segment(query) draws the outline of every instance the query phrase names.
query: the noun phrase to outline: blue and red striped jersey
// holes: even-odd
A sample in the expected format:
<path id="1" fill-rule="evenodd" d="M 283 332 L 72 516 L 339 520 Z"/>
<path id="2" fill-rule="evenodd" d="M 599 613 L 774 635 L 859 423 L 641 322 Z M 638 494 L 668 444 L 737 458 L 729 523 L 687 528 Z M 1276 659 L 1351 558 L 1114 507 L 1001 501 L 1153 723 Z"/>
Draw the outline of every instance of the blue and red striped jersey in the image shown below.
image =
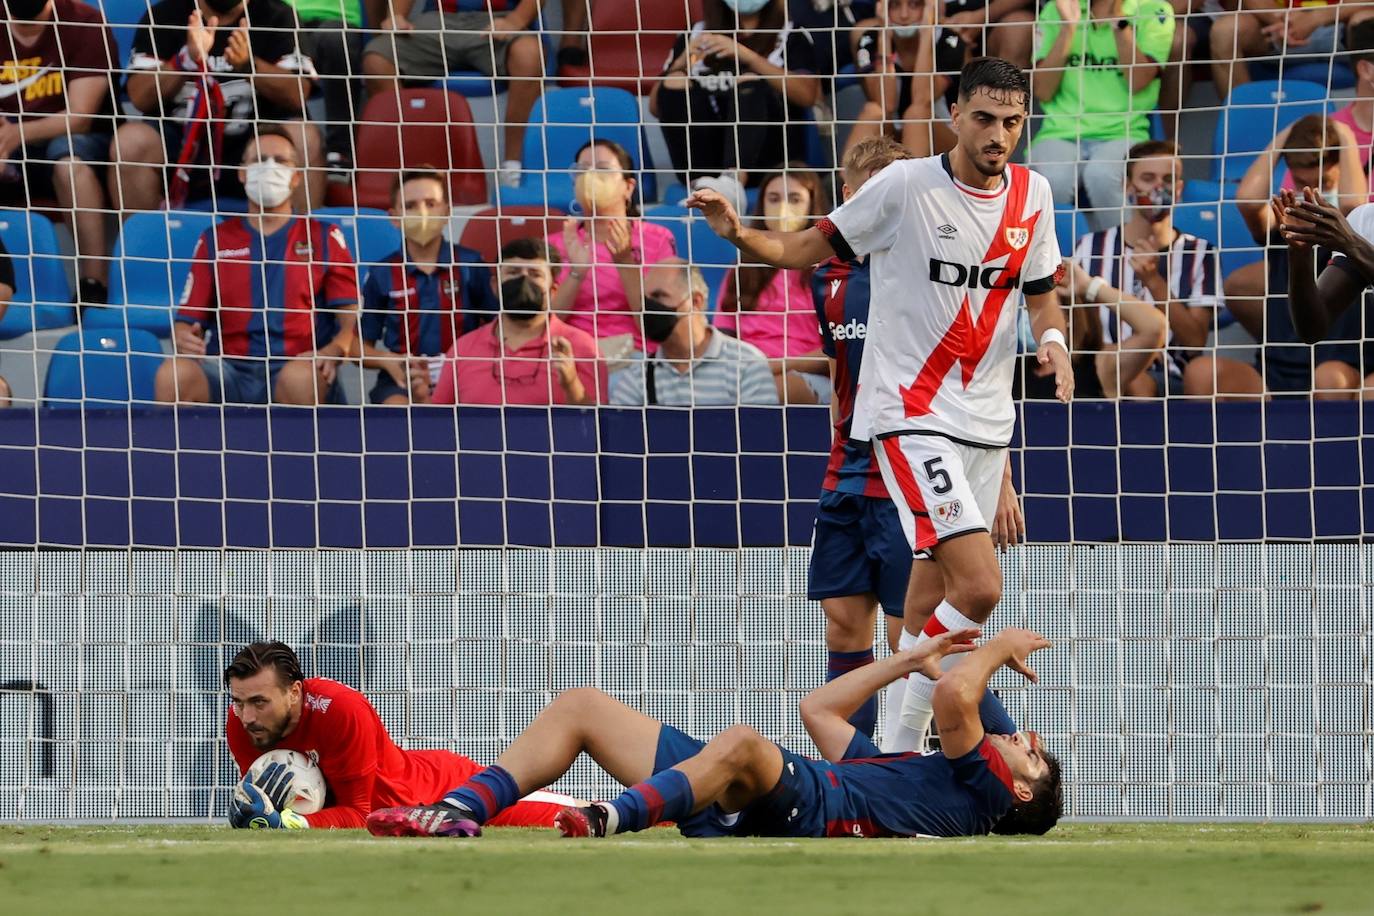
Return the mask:
<path id="1" fill-rule="evenodd" d="M 370 270 L 364 284 L 360 337 L 367 342 L 381 341 L 391 353 L 434 357 L 448 352 L 456 339 L 493 318 L 500 307 L 491 286 L 491 273 L 478 252 L 446 242 L 440 248 L 437 268 L 429 274 L 406 262 L 400 250 Z"/>
<path id="2" fill-rule="evenodd" d="M 833 258 L 816 269 L 813 278 L 813 301 L 819 322 L 824 353 L 835 361 L 833 395 L 837 420 L 823 489 L 887 499 L 888 494 L 869 443 L 864 441 L 854 442 L 849 439 L 866 336 L 870 296 L 870 259 L 844 260 Z"/>
<path id="3" fill-rule="evenodd" d="M 335 313 L 358 303 L 357 271 L 339 228 L 308 218 L 294 218 L 269 236 L 262 236 L 241 216 L 220 223 L 205 232 L 198 241 L 176 319 L 215 330 L 219 354 L 232 357 L 288 357 L 310 352 L 328 343 L 338 333 Z"/>

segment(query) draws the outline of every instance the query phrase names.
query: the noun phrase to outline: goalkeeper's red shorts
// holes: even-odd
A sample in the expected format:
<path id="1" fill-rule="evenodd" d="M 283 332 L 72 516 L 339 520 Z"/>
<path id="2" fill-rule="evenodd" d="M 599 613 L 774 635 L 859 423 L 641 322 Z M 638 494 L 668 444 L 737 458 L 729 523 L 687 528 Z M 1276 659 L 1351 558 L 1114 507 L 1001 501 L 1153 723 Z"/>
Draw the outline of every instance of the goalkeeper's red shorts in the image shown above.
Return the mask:
<path id="1" fill-rule="evenodd" d="M 568 796 L 546 791 L 536 791 L 525 797 L 487 822 L 487 826 L 540 827 L 553 827 L 554 816 L 564 807 L 578 804 L 578 800 Z M 443 774 L 447 792 L 462 785 L 473 775 L 486 767 L 464 756 L 444 750 L 408 751 L 408 754 L 423 755 Z M 426 802 L 431 803 L 439 802 L 439 797 Z"/>

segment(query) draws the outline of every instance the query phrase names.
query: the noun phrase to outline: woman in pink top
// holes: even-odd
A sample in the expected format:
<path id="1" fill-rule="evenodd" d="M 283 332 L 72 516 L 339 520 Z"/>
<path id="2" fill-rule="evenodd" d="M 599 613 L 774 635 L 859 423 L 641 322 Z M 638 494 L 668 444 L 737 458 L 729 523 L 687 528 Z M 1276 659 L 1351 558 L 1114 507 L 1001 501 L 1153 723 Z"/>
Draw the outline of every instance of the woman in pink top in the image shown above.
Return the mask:
<path id="1" fill-rule="evenodd" d="M 824 354 L 811 291 L 812 269 L 794 270 L 761 266 L 742 266 L 727 276 L 719 297 L 715 327 L 759 348 L 770 360 L 781 403 L 830 403 L 831 389 L 828 363 Z M 752 214 L 754 225 L 774 231 L 800 231 L 811 224 L 814 215 L 828 212 L 826 196 L 819 176 L 804 164 L 788 165 L 785 172 L 764 177 Z"/>
<path id="2" fill-rule="evenodd" d="M 550 234 L 548 243 L 560 253 L 565 265 L 559 277 L 554 309 L 566 322 L 595 336 L 608 359 L 617 360 L 644 346 L 639 317 L 643 300 L 640 268 L 677 254 L 672 234 L 667 228 L 640 220 L 632 158 L 624 148 L 610 140 L 593 140 L 578 150 L 574 167 L 579 173 L 574 190 L 584 217 L 566 219 L 561 233 Z"/>

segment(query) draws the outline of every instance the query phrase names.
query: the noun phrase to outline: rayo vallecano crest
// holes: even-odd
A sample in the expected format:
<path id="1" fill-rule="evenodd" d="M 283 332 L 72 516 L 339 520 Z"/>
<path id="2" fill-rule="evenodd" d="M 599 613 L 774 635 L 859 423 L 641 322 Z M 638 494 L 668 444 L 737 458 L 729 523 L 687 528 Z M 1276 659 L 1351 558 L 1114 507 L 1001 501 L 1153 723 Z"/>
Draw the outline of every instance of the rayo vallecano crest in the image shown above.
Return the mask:
<path id="1" fill-rule="evenodd" d="M 1005 230 L 1005 237 L 1009 245 L 1015 250 L 1019 250 L 1023 248 L 1028 244 L 1030 233 L 1028 229 L 1024 227 L 1010 227 Z"/>

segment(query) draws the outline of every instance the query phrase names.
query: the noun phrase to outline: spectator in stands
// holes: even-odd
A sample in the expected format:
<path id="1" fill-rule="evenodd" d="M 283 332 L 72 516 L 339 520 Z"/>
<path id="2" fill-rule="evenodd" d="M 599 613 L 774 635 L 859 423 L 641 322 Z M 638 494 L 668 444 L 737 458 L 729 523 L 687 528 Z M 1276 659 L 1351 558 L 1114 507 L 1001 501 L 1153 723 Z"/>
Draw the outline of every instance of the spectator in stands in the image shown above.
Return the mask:
<path id="1" fill-rule="evenodd" d="M 0 197 L 23 196 L 18 205 L 29 208 L 50 195 L 71 218 L 79 259 L 78 301 L 82 304 L 103 304 L 107 298 L 106 202 L 102 180 L 113 123 L 114 107 L 110 73 L 118 52 L 99 10 L 79 0 L 8 0 L 1 6 L 4 37 L 0 37 Z"/>
<path id="2" fill-rule="evenodd" d="M 1218 252 L 1209 242 L 1173 228 L 1173 206 L 1183 187 L 1183 163 L 1176 143 L 1162 140 L 1139 143 L 1129 151 L 1127 171 L 1127 219 L 1120 225 L 1083 236 L 1076 245 L 1074 259 L 1093 277 L 1153 305 L 1167 316 L 1168 346 L 1160 358 L 1151 363 L 1147 371 L 1120 387 L 1123 395 L 1141 397 L 1185 394 L 1185 368 L 1194 354 L 1206 347 L 1218 302 Z M 1119 321 L 1106 304 L 1099 319 L 1106 344 L 1117 345 L 1132 334 L 1132 327 Z"/>
<path id="3" fill-rule="evenodd" d="M 329 180 L 345 183 L 351 181 L 354 158 L 353 127 L 362 112 L 359 96 L 361 66 L 365 23 L 375 25 L 387 17 L 387 0 L 286 0 L 296 13 L 300 25 L 299 52 L 312 60 L 319 78 L 324 101 L 325 120 L 323 142 Z"/>
<path id="4" fill-rule="evenodd" d="M 461 336 L 447 354 L 431 400 L 437 404 L 595 405 L 606 401 L 607 374 L 593 337 L 550 314 L 557 257 L 543 241 L 526 238 L 504 245 L 492 287 L 500 293 L 500 318 Z"/>
<path id="5" fill-rule="evenodd" d="M 894 127 L 903 144 L 917 157 L 953 148 L 955 137 L 946 124 L 952 95 L 957 93 L 957 77 L 968 51 L 955 29 L 936 25 L 937 0 L 887 0 L 878 6 L 878 17 L 862 21 L 849 33 L 857 72 L 866 76 L 863 83 L 866 101 L 846 141 L 846 152 L 863 140 Z"/>
<path id="6" fill-rule="evenodd" d="M 715 327 L 758 348 L 769 360 L 780 401 L 786 403 L 829 404 L 832 387 L 810 290 L 814 270 L 781 269 L 764 265 L 744 265 L 728 274 L 720 292 Z M 752 214 L 756 227 L 782 231 L 801 231 L 830 210 L 820 177 L 803 163 L 793 163 L 783 172 L 766 176 Z"/>
<path id="7" fill-rule="evenodd" d="M 1127 153 L 1131 146 L 1150 138 L 1149 114 L 1155 109 L 1159 97 L 1161 65 L 1168 60 L 1174 33 L 1173 9 L 1166 0 L 1055 0 L 1041 8 L 1033 90 L 1046 115 L 1028 153 L 1032 167 L 1049 178 L 1056 204 L 1075 204 L 1081 178 L 1091 209 L 1090 222 L 1096 230 L 1119 224 Z"/>
<path id="8" fill-rule="evenodd" d="M 1165 315 L 1151 304 L 1112 286 L 1100 277 L 1095 277 L 1074 259 L 1066 259 L 1064 272 L 1057 290 L 1067 308 L 1075 382 L 1075 398 L 1117 398 L 1129 394 L 1158 360 L 1165 345 L 1167 330 Z M 1014 380 L 1021 390 L 1013 392 L 1015 397 L 1050 400 L 1056 398 L 1056 385 L 1052 367 L 1040 364 L 1032 353 L 1021 360 L 1022 369 Z M 1120 343 L 1109 341 L 1104 333 L 1104 320 L 1119 329 Z"/>
<path id="9" fill-rule="evenodd" d="M 1368 175 L 1371 150 L 1374 145 L 1374 96 L 1374 19 L 1366 18 L 1348 23 L 1345 33 L 1347 48 L 1350 52 L 1350 61 L 1356 80 L 1354 99 L 1330 115 L 1331 120 L 1349 127 L 1354 139 L 1354 146 L 1364 173 Z M 1295 184 L 1290 173 L 1286 175 L 1282 187 L 1293 190 L 1301 186 Z M 1348 214 L 1354 205 L 1342 197 L 1341 210 Z M 1374 8 L 1369 8 L 1369 13 L 1374 16 Z M 1348 177 L 1348 173 L 1342 170 L 1342 175 Z"/>
<path id="10" fill-rule="evenodd" d="M 940 21 L 943 26 L 956 32 L 962 42 L 976 54 L 982 53 L 1007 60 L 1024 70 L 1031 66 L 1036 16 L 1036 0 L 946 0 Z M 955 69 L 956 74 L 961 68 L 962 62 Z"/>
<path id="11" fill-rule="evenodd" d="M 811 35 L 788 20 L 786 0 L 704 0 L 704 17 L 673 45 L 661 81 L 650 91 L 650 111 L 660 120 L 675 170 L 694 188 L 700 178 L 741 205 L 740 185 L 757 182 L 760 169 L 769 169 L 780 161 L 805 156 L 805 124 L 821 93 L 821 81 L 815 73 L 814 47 Z"/>
<path id="12" fill-rule="evenodd" d="M 1283 56 L 1296 63 L 1308 58 L 1324 57 L 1328 59 L 1340 50 L 1344 22 L 1364 8 L 1362 4 L 1325 0 L 1304 0 L 1288 3 L 1249 0 L 1233 11 L 1220 13 L 1215 18 L 1210 31 L 1211 67 L 1214 84 L 1219 98 L 1226 101 L 1234 86 L 1250 82 L 1250 73 L 1246 58 Z"/>
<path id="13" fill-rule="evenodd" d="M 13 264 L 4 243 L 0 239 L 0 319 L 2 319 L 14 294 L 15 288 L 15 277 Z M 6 379 L 0 375 L 0 408 L 9 408 L 12 403 L 12 391 Z"/>
<path id="14" fill-rule="evenodd" d="M 125 88 L 131 103 L 151 120 L 128 120 L 117 129 L 110 153 L 115 165 L 111 197 L 124 210 L 155 210 L 165 203 L 173 209 L 196 197 L 236 198 L 239 192 L 232 169 L 212 170 L 210 163 L 240 162 L 247 147 L 264 126 L 275 125 L 290 133 L 294 148 L 305 151 L 306 175 L 294 194 L 297 213 L 324 204 L 323 146 L 318 128 L 304 120 L 305 100 L 312 94 L 316 77 L 313 62 L 296 48 L 296 14 L 281 0 L 160 0 L 145 14 L 135 35 Z M 210 93 L 202 94 L 197 73 L 207 72 Z"/>
<path id="15" fill-rule="evenodd" d="M 390 13 L 379 23 L 382 34 L 369 41 L 364 49 L 363 68 L 368 96 L 398 92 L 398 78 L 425 81 L 442 79 L 454 71 L 471 70 L 507 80 L 506 106 L 502 117 L 505 155 L 497 180 L 506 187 L 519 185 L 523 139 L 530 112 L 542 92 L 544 64 L 540 39 L 527 30 L 536 22 L 543 0 L 522 0 L 505 15 L 497 15 L 496 3 L 487 10 L 450 11 L 453 6 L 440 0 L 424 0 L 422 10 L 415 16 L 417 0 L 390 0 Z"/>
<path id="16" fill-rule="evenodd" d="M 408 171 L 399 176 L 392 192 L 392 214 L 404 234 L 403 248 L 368 270 L 363 289 L 363 311 L 359 327 L 364 366 L 381 370 L 369 400 L 375 404 L 422 403 L 438 378 L 444 355 L 459 337 L 491 319 L 497 311 L 490 270 L 482 264 L 481 253 L 448 241 L 442 236 L 450 216 L 449 183 L 443 174 L 433 171 Z"/>
<path id="17" fill-rule="evenodd" d="M 645 273 L 647 291 L 643 318 L 645 335 L 660 344 L 655 353 L 642 360 L 634 360 L 611 380 L 610 400 L 615 405 L 729 406 L 777 404 L 777 390 L 767 361 L 758 348 L 729 336 L 712 327 L 706 315 L 708 287 L 699 269 L 674 256 L 654 265 Z"/>
<path id="18" fill-rule="evenodd" d="M 248 199 L 248 215 L 225 220 L 205 232 L 198 242 L 173 332 L 176 356 L 165 361 L 156 375 L 157 400 L 191 402 L 317 404 L 340 400 L 335 378 L 340 361 L 358 357 L 356 335 L 357 275 L 341 231 L 322 222 L 292 215 L 292 193 L 303 179 L 291 134 L 280 128 L 264 126 L 246 148 L 239 175 Z M 221 358 L 214 362 L 204 359 L 216 351 Z"/>
<path id="19" fill-rule="evenodd" d="M 1281 132 L 1269 148 L 1250 165 L 1237 191 L 1237 204 L 1257 244 L 1272 246 L 1267 258 L 1236 270 L 1224 280 L 1228 308 L 1260 346 L 1254 365 L 1224 357 L 1199 357 L 1189 365 L 1186 380 L 1189 392 L 1226 398 L 1313 392 L 1319 400 L 1342 388 L 1349 369 L 1360 364 L 1361 315 L 1358 309 L 1347 312 L 1336 323 L 1324 342 L 1314 348 L 1303 343 L 1292 323 L 1288 303 L 1289 262 L 1268 197 L 1279 158 L 1300 187 L 1312 187 L 1321 197 L 1338 202 L 1343 212 L 1349 212 L 1369 195 L 1351 127 L 1332 118 L 1309 114 Z M 1330 260 L 1330 251 L 1317 251 L 1318 269 Z"/>
<path id="20" fill-rule="evenodd" d="M 554 311 L 568 323 L 598 338 L 603 354 L 614 362 L 645 346 L 638 318 L 642 298 L 641 265 L 654 263 L 677 254 L 670 229 L 640 220 L 632 158 L 626 150 L 612 140 L 594 140 L 584 145 L 575 156 L 574 168 L 578 171 L 575 204 L 584 217 L 566 219 L 560 232 L 550 234 L 549 241 L 563 262 L 554 302 Z"/>

